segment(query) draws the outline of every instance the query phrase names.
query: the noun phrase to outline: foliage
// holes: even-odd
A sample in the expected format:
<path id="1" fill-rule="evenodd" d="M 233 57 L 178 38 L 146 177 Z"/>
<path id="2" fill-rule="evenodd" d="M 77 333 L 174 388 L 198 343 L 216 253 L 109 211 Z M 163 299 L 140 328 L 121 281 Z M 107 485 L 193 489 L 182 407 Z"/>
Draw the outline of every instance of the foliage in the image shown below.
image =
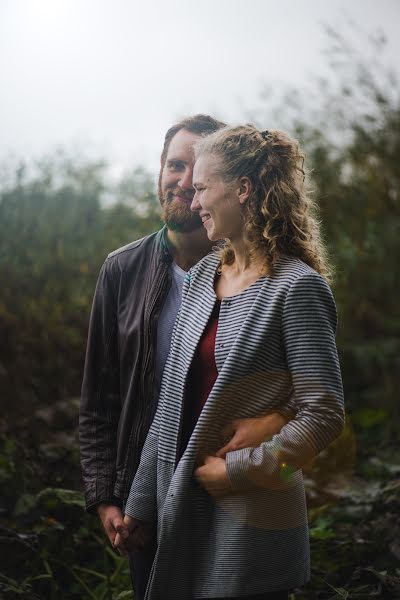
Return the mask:
<path id="1" fill-rule="evenodd" d="M 338 343 L 345 386 L 347 407 L 351 412 L 369 408 L 386 410 L 392 417 L 382 421 L 383 439 L 395 438 L 400 415 L 397 391 L 398 358 L 400 354 L 400 317 L 397 308 L 396 285 L 400 278 L 399 266 L 400 168 L 400 86 L 395 74 L 384 66 L 385 38 L 381 35 L 369 36 L 368 52 L 362 54 L 348 41 L 356 35 L 350 24 L 346 35 L 340 34 L 328 27 L 327 61 L 330 69 L 325 77 L 315 80 L 303 90 L 290 89 L 280 98 L 275 98 L 277 108 L 268 115 L 294 134 L 306 150 L 309 169 L 309 183 L 317 199 L 324 232 L 336 272 L 334 291 L 339 313 Z M 262 106 L 250 116 L 262 126 L 266 125 L 267 115 Z M 363 426 L 358 420 L 356 429 Z"/>
<path id="2" fill-rule="evenodd" d="M 152 189 L 153 181 L 143 169 L 124 176 L 121 183 L 113 186 L 105 182 L 105 165 L 101 163 L 76 164 L 69 158 L 62 155 L 52 160 L 43 160 L 38 164 L 34 173 L 30 175 L 26 166 L 19 166 L 14 181 L 2 189 L 0 199 L 0 277 L 3 282 L 0 299 L 0 338 L 6 341 L 0 352 L 0 390 L 2 402 L 12 414 L 15 406 L 26 414 L 44 398 L 58 398 L 79 392 L 88 319 L 94 287 L 99 269 L 108 252 L 159 227 L 158 202 Z M 122 201 L 103 208 L 102 200 L 113 195 L 121 201 L 121 184 L 130 195 Z M 134 186 L 139 177 L 138 191 Z"/>
<path id="3" fill-rule="evenodd" d="M 32 472 L 19 473 L 19 481 L 15 481 L 15 465 L 22 466 L 21 448 L 17 442 L 3 435 L 0 439 L 5 460 L 2 471 L 2 483 L 7 482 L 12 492 L 1 508 L 8 516 L 4 525 L 0 525 L 0 553 L 2 557 L 0 579 L 0 597 L 30 599 L 59 597 L 71 600 L 86 598 L 105 600 L 113 599 L 126 591 L 126 598 L 131 597 L 129 568 L 126 559 L 116 554 L 106 542 L 98 520 L 84 513 L 84 499 L 81 491 L 42 486 L 51 481 L 51 475 L 47 474 L 48 480 L 41 481 L 32 477 Z M 33 467 L 32 471 L 37 475 L 51 468 L 46 457 L 38 455 L 30 457 Z M 76 457 L 68 456 L 66 468 L 74 471 L 75 479 L 80 475 Z M 62 449 L 63 443 L 62 437 L 57 444 Z M 75 404 L 75 417 L 77 408 Z"/>
<path id="4" fill-rule="evenodd" d="M 3 173 L 0 185 L 0 279 L 0 393 L 2 412 L 0 423 L 0 551 L 1 556 L 0 597 L 29 599 L 46 598 L 113 600 L 131 597 L 128 564 L 107 545 L 97 519 L 83 513 L 76 426 L 87 327 L 92 297 L 98 271 L 108 252 L 161 227 L 153 179 L 143 168 L 136 168 L 111 184 L 106 164 L 60 154 L 29 166 L 22 164 Z M 347 423 L 342 436 L 304 470 L 309 515 L 312 556 L 312 580 L 304 589 L 293 592 L 296 600 L 385 597 L 400 598 L 400 522 L 400 455 L 393 443 L 399 436 L 399 406 L 397 392 L 400 320 L 397 309 L 400 123 L 399 83 L 378 62 L 385 45 L 381 37 L 373 40 L 374 60 L 359 56 L 345 39 L 330 31 L 332 45 L 328 54 L 333 73 L 304 93 L 293 89 L 279 102 L 279 115 L 287 118 L 286 128 L 297 134 L 306 148 L 311 169 L 310 180 L 319 204 L 325 234 L 336 269 L 334 289 L 339 311 L 338 341 L 345 388 Z M 264 117 L 260 113 L 252 117 L 264 127 Z"/>

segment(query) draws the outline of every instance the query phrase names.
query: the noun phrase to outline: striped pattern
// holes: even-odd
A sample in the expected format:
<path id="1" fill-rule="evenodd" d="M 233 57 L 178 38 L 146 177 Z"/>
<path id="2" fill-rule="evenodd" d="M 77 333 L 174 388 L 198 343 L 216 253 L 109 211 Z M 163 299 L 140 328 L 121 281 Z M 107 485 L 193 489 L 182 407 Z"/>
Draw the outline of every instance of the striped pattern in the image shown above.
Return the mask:
<path id="1" fill-rule="evenodd" d="M 217 254 L 209 254 L 190 271 L 184 283 L 182 304 L 173 332 L 171 348 L 163 375 L 158 409 L 144 448 L 141 461 L 125 509 L 127 514 L 145 520 L 158 520 L 158 549 L 145 600 L 186 600 L 190 598 L 235 597 L 292 588 L 304 584 L 310 577 L 307 513 L 301 467 L 339 435 L 344 425 L 343 393 L 335 340 L 337 318 L 335 304 L 329 287 L 323 278 L 300 260 L 288 257 L 281 259 L 273 276 L 261 278 L 241 294 L 222 300 L 215 349 L 218 378 L 204 407 L 182 459 L 175 466 L 186 379 L 195 350 L 210 316 L 216 299 L 213 283 L 219 260 Z M 244 449 L 227 454 L 227 469 L 235 493 L 221 499 L 212 498 L 192 479 L 196 458 L 215 451 L 223 445 L 221 434 L 224 425 L 237 418 L 255 416 L 294 401 L 297 406 L 296 418 L 288 423 L 278 435 L 254 449 Z"/>

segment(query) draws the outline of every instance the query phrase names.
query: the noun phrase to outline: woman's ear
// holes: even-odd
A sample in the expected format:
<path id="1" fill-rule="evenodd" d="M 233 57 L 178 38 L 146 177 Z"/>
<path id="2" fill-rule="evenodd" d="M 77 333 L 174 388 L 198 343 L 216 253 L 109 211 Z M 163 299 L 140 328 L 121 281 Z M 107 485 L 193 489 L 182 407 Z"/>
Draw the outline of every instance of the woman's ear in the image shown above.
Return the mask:
<path id="1" fill-rule="evenodd" d="M 244 204 L 248 199 L 251 193 L 252 189 L 251 180 L 247 177 L 241 177 L 238 181 L 238 196 L 240 204 Z"/>

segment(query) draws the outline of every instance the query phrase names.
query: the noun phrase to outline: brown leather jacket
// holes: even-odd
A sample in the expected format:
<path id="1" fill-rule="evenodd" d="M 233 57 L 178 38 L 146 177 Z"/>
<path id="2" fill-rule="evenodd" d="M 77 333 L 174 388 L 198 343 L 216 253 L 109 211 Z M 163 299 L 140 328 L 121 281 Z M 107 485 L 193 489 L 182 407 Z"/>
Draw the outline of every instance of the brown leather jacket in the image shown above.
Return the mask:
<path id="1" fill-rule="evenodd" d="M 139 463 L 141 451 L 156 408 L 158 398 L 154 398 L 153 385 L 157 324 L 159 315 L 171 283 L 169 266 L 172 260 L 166 241 L 166 226 L 162 230 L 125 246 L 109 254 L 100 271 L 92 306 L 82 389 L 79 429 L 81 459 L 87 511 L 93 511 L 100 502 L 123 506 L 127 498 L 133 478 Z"/>

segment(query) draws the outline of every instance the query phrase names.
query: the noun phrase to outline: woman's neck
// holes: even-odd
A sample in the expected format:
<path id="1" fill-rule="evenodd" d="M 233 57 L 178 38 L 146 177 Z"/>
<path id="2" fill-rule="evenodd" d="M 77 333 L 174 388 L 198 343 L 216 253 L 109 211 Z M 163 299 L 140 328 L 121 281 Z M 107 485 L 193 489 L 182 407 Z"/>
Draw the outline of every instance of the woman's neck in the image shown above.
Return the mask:
<path id="1" fill-rule="evenodd" d="M 234 276 L 240 276 L 246 273 L 252 272 L 261 275 L 266 273 L 265 264 L 251 257 L 250 246 L 243 236 L 236 240 L 230 240 L 230 245 L 234 253 L 235 258 L 233 263 L 229 265 L 229 269 Z"/>

